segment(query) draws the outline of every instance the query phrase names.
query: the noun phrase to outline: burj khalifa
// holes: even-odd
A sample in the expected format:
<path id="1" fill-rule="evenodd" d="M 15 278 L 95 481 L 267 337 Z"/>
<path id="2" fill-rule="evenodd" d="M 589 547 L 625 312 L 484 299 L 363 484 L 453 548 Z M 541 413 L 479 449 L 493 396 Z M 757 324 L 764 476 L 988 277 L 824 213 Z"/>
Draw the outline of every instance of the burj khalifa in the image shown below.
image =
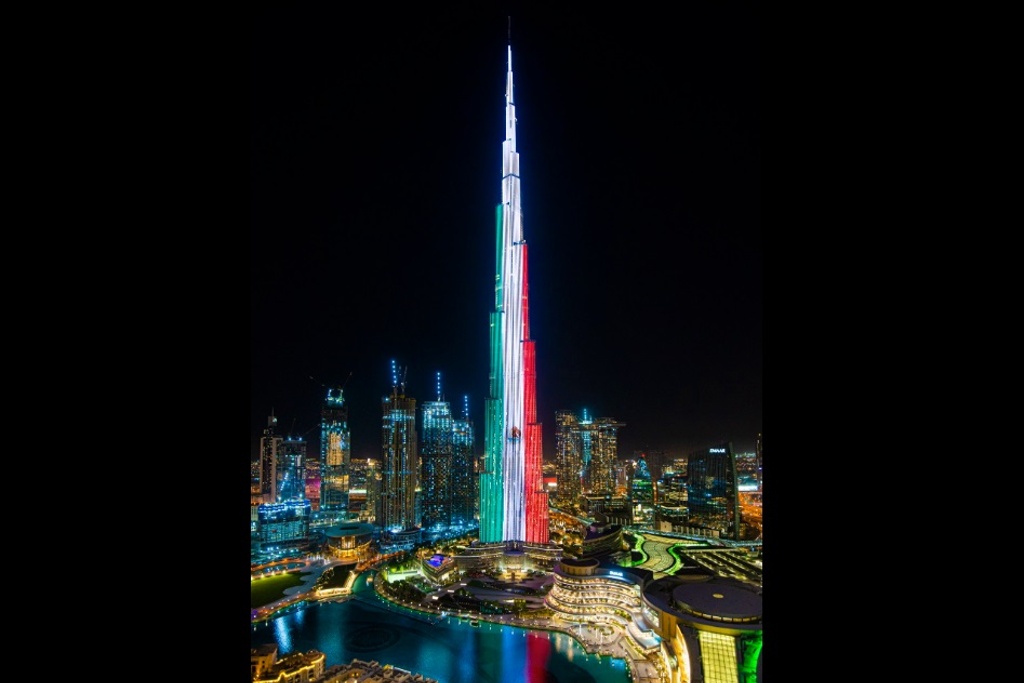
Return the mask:
<path id="1" fill-rule="evenodd" d="M 489 315 L 490 338 L 489 396 L 486 400 L 483 471 L 480 475 L 480 543 L 503 543 L 514 546 L 525 544 L 547 544 L 549 539 L 547 494 L 543 486 L 541 424 L 537 422 L 535 342 L 530 338 L 528 295 L 528 251 L 523 229 L 511 52 L 508 45 L 505 102 L 505 136 L 502 145 L 502 200 L 496 209 L 496 239 L 495 308 Z"/>

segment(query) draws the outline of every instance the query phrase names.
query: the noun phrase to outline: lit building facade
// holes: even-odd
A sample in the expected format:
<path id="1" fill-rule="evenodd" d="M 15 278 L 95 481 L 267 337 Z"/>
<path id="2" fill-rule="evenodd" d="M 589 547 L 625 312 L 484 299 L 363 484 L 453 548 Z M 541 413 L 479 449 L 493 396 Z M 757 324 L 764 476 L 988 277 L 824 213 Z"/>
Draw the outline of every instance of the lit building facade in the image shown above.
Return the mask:
<path id="1" fill-rule="evenodd" d="M 587 528 L 581 546 L 581 558 L 605 558 L 610 560 L 617 561 L 625 555 L 627 560 L 629 548 L 623 537 L 623 528 L 620 523 L 612 522 L 591 523 Z"/>
<path id="2" fill-rule="evenodd" d="M 644 454 L 641 453 L 635 464 L 630 482 L 630 498 L 632 506 L 633 524 L 641 526 L 650 526 L 653 522 L 654 492 L 654 483 Z"/>
<path id="3" fill-rule="evenodd" d="M 687 469 L 688 509 L 690 527 L 700 528 L 702 535 L 740 540 L 740 509 L 738 497 L 738 484 L 735 459 L 730 442 L 693 452 L 688 457 Z"/>
<path id="4" fill-rule="evenodd" d="M 555 435 L 555 463 L 557 482 L 556 504 L 560 507 L 571 510 L 578 505 L 582 494 L 582 444 L 574 429 L 578 422 L 576 415 L 569 410 L 560 410 L 555 413 L 556 430 Z"/>
<path id="5" fill-rule="evenodd" d="M 373 683 L 385 681 L 389 683 L 440 683 L 435 679 L 388 664 L 381 664 L 375 660 L 367 661 L 352 659 L 350 663 L 332 665 L 326 669 L 321 679 L 314 683 Z"/>
<path id="6" fill-rule="evenodd" d="M 260 650 L 256 649 L 251 649 L 252 677 L 252 683 L 310 683 L 321 678 L 325 672 L 326 654 L 316 650 L 311 650 L 307 652 L 294 652 L 278 660 L 276 647 L 272 649 L 266 647 Z"/>
<path id="7" fill-rule="evenodd" d="M 424 577 L 432 583 L 436 585 L 443 585 L 451 583 L 458 570 L 458 566 L 453 557 L 440 554 L 436 554 L 421 559 L 421 569 Z"/>
<path id="8" fill-rule="evenodd" d="M 645 584 L 651 580 L 653 573 L 645 569 L 619 567 L 601 562 L 596 558 L 562 558 L 553 567 L 554 583 L 545 600 L 545 604 L 566 621 L 585 621 L 589 623 L 621 623 L 622 615 L 627 612 L 631 618 L 627 621 L 626 635 L 637 649 L 646 653 L 657 652 L 661 641 L 643 618 L 642 590 Z"/>
<path id="9" fill-rule="evenodd" d="M 476 525 L 477 494 L 475 464 L 475 445 L 474 424 L 469 418 L 468 397 L 464 397 L 463 418 L 454 420 L 452 443 L 453 452 L 451 474 L 451 493 L 452 497 L 451 514 L 451 523 L 453 527 L 460 527 L 468 530 Z"/>
<path id="10" fill-rule="evenodd" d="M 685 506 L 689 500 L 688 481 L 688 476 L 685 471 L 675 471 L 665 474 L 658 483 L 657 500 L 659 504 L 674 506 Z"/>
<path id="11" fill-rule="evenodd" d="M 544 544 L 548 543 L 548 504 L 541 473 L 542 459 L 541 424 L 537 422 L 535 344 L 530 335 L 528 300 L 528 254 L 523 228 L 520 194 L 519 156 L 516 141 L 516 120 L 510 45 L 507 54 L 505 106 L 505 136 L 502 146 L 502 201 L 496 211 L 496 241 L 495 308 L 490 314 L 490 358 L 489 395 L 485 402 L 484 471 L 480 476 L 480 522 L 479 539 L 481 543 L 502 542 Z"/>
<path id="12" fill-rule="evenodd" d="M 735 580 L 715 577 L 685 579 L 667 575 L 646 584 L 642 593 L 644 618 L 660 639 L 662 659 L 667 665 L 669 683 L 687 683 L 694 681 L 709 683 L 753 683 L 763 679 L 761 660 L 762 636 L 762 597 L 760 591 Z"/>
<path id="13" fill-rule="evenodd" d="M 258 509 L 258 537 L 263 550 L 279 550 L 286 547 L 301 545 L 308 542 L 311 516 L 311 506 L 308 500 L 295 500 L 278 503 L 261 505 Z"/>
<path id="14" fill-rule="evenodd" d="M 292 501 L 305 499 L 305 463 L 307 448 L 307 442 L 300 438 L 288 437 L 279 440 L 277 446 L 277 456 L 276 477 L 277 481 L 276 502 Z"/>
<path id="15" fill-rule="evenodd" d="M 320 460 L 321 464 L 320 501 L 319 507 L 323 511 L 337 514 L 347 512 L 349 484 L 349 468 L 351 457 L 351 435 L 347 424 L 348 410 L 341 388 L 329 388 L 321 408 L 320 435 Z"/>
<path id="16" fill-rule="evenodd" d="M 260 442 L 260 464 L 259 483 L 262 502 L 268 504 L 275 503 L 277 499 L 277 479 L 276 475 L 277 459 L 277 445 L 281 442 L 281 437 L 276 436 L 274 432 L 277 424 L 277 418 L 272 413 L 268 418 L 267 425 L 264 429 Z"/>
<path id="17" fill-rule="evenodd" d="M 763 678 L 760 653 L 762 642 L 762 603 L 760 591 L 737 581 L 703 574 L 687 577 L 667 576 L 656 579 L 650 570 L 621 567 L 592 558 L 573 559 L 563 558 L 554 567 L 554 583 L 544 603 L 567 622 L 620 623 L 628 613 L 625 637 L 635 649 L 659 658 L 669 683 L 753 683 Z"/>
<path id="18" fill-rule="evenodd" d="M 613 463 L 615 485 L 614 489 L 615 495 L 628 495 L 634 463 L 630 461 L 623 462 L 619 461 Z"/>
<path id="19" fill-rule="evenodd" d="M 438 372 L 438 397 L 436 401 L 425 401 L 421 406 L 421 422 L 422 430 L 419 441 L 419 453 L 421 465 L 420 487 L 421 491 L 421 526 L 426 531 L 445 531 L 451 525 L 452 509 L 452 492 L 454 420 L 450 403 L 444 401 L 440 388 L 440 375 Z"/>
<path id="20" fill-rule="evenodd" d="M 355 515 L 359 521 L 373 523 L 375 516 L 375 508 L 377 497 L 376 492 L 379 485 L 379 468 L 375 459 L 363 459 L 357 458 L 350 461 L 349 516 Z"/>
<path id="21" fill-rule="evenodd" d="M 355 564 L 359 562 L 369 560 L 375 552 L 372 546 L 375 528 L 370 524 L 355 522 L 347 522 L 326 530 L 324 549 L 326 553 L 343 564 Z"/>
<path id="22" fill-rule="evenodd" d="M 276 662 L 277 652 L 277 648 L 276 644 L 265 644 L 255 648 L 251 648 L 251 670 L 252 678 L 254 679 L 265 671 Z"/>
<path id="23" fill-rule="evenodd" d="M 755 448 L 757 468 L 757 477 L 759 485 L 759 489 L 763 491 L 763 471 L 762 448 L 762 434 L 758 433 L 756 441 L 756 448 Z"/>
<path id="24" fill-rule="evenodd" d="M 251 494 L 254 496 L 259 496 L 261 491 L 260 482 L 260 460 L 258 457 L 256 460 L 252 460 L 250 464 L 251 470 L 250 472 L 251 476 Z"/>
<path id="25" fill-rule="evenodd" d="M 748 453 L 734 453 L 735 458 L 738 486 L 739 493 L 758 491 L 760 490 L 756 457 L 755 453 L 752 452 Z"/>
<path id="26" fill-rule="evenodd" d="M 687 472 L 688 456 L 684 456 L 673 458 L 663 473 L 673 472 L 676 473 L 683 473 Z"/>
<path id="27" fill-rule="evenodd" d="M 616 495 L 616 480 L 618 449 L 618 429 L 626 425 L 608 417 L 593 419 L 585 408 L 579 417 L 566 410 L 556 411 L 556 462 L 559 473 L 559 500 L 562 507 L 571 506 L 584 493 L 594 495 Z M 569 483 L 569 488 L 563 491 L 562 484 L 563 472 Z"/>
<path id="28" fill-rule="evenodd" d="M 321 477 L 321 466 L 319 458 L 315 457 L 308 457 L 308 453 L 305 463 L 305 498 L 310 501 L 311 507 L 314 512 L 319 510 Z"/>
<path id="29" fill-rule="evenodd" d="M 581 434 L 585 445 L 584 458 L 586 462 L 583 475 L 584 490 L 593 495 L 601 495 L 614 494 L 616 486 L 615 465 L 618 454 L 618 429 L 626 425 L 606 417 L 581 422 Z"/>
<path id="30" fill-rule="evenodd" d="M 651 474 L 652 480 L 656 480 L 663 475 L 667 465 L 670 461 L 665 451 L 654 449 L 645 449 L 641 451 L 634 451 L 634 460 L 642 457 L 645 459 L 648 469 Z"/>
<path id="31" fill-rule="evenodd" d="M 697 534 L 697 530 L 692 529 L 689 525 L 688 507 L 666 504 L 656 504 L 654 511 L 654 528 L 659 531 L 690 534 Z"/>
<path id="32" fill-rule="evenodd" d="M 392 393 L 382 398 L 381 469 L 375 524 L 382 529 L 382 540 L 415 537 L 419 530 L 416 515 L 416 494 L 419 484 L 419 466 L 418 437 L 415 425 L 416 411 L 416 399 L 405 396 L 405 383 L 404 376 L 400 379 L 394 362 L 392 362 Z"/>

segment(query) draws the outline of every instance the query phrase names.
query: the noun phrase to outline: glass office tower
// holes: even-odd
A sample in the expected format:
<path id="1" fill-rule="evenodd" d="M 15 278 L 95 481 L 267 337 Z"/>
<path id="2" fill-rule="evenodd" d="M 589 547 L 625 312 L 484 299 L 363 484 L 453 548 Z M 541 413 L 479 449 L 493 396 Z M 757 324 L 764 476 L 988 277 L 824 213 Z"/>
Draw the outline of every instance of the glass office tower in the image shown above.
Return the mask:
<path id="1" fill-rule="evenodd" d="M 300 437 L 288 437 L 279 441 L 277 448 L 277 466 L 276 470 L 277 484 L 277 502 L 305 500 L 305 461 L 307 449 L 307 442 Z"/>
<path id="2" fill-rule="evenodd" d="M 272 410 L 260 441 L 260 455 L 259 478 L 260 495 L 262 503 L 267 504 L 275 503 L 277 499 L 277 447 L 282 439 L 273 432 L 278 421 Z"/>
<path id="3" fill-rule="evenodd" d="M 730 442 L 693 452 L 689 455 L 687 466 L 688 514 L 690 526 L 698 528 L 710 536 L 739 540 L 740 524 L 740 511 L 735 460 Z"/>
<path id="4" fill-rule="evenodd" d="M 382 398 L 382 420 L 380 484 L 375 523 L 382 528 L 382 536 L 386 539 L 407 536 L 402 533 L 416 529 L 418 525 L 416 514 L 416 492 L 418 487 L 419 469 L 418 437 L 415 426 L 416 400 L 405 396 L 404 369 L 400 378 L 397 368 L 392 362 L 392 387 L 391 394 Z"/>
<path id="5" fill-rule="evenodd" d="M 454 420 L 449 402 L 444 401 L 440 388 L 440 373 L 438 373 L 438 392 L 436 401 L 427 401 L 422 404 L 421 411 L 422 416 L 419 454 L 421 463 L 420 484 L 422 501 L 421 506 L 421 525 L 424 530 L 444 532 L 451 525 L 452 509 L 452 493 Z"/>
<path id="6" fill-rule="evenodd" d="M 476 526 L 476 499 L 475 446 L 474 426 L 469 417 L 468 397 L 464 397 L 463 418 L 454 420 L 453 433 L 453 453 L 451 479 L 452 501 L 451 523 L 453 527 L 460 527 L 467 530 Z"/>
<path id="7" fill-rule="evenodd" d="M 321 470 L 320 493 L 320 511 L 340 513 L 346 512 L 348 507 L 349 469 L 351 457 L 351 437 L 347 422 L 348 411 L 342 388 L 329 388 L 321 408 L 320 439 L 320 456 Z"/>

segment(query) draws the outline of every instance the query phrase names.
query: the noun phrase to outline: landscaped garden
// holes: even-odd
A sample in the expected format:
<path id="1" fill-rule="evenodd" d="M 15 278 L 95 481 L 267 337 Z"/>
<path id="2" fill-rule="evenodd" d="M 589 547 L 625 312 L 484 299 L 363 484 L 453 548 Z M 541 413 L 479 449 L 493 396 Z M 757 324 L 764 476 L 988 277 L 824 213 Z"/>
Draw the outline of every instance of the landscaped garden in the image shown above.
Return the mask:
<path id="1" fill-rule="evenodd" d="M 286 596 L 284 591 L 289 588 L 303 584 L 303 579 L 309 572 L 292 571 L 259 578 L 251 581 L 251 605 L 253 609 L 269 604 Z"/>

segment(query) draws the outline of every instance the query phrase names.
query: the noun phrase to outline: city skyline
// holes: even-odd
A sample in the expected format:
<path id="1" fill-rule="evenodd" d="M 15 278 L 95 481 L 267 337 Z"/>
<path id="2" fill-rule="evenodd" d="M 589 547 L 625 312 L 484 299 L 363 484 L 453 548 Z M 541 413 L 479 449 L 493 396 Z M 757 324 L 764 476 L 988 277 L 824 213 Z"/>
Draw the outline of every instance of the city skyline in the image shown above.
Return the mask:
<path id="1" fill-rule="evenodd" d="M 501 199 L 493 178 L 499 173 L 506 40 L 515 52 L 519 147 L 529 150 L 522 162 L 523 207 L 530 250 L 530 332 L 536 341 L 537 407 L 546 462 L 554 455 L 555 411 L 566 410 L 621 420 L 619 457 L 650 449 L 680 456 L 708 444 L 730 440 L 738 453 L 752 451 L 761 426 L 762 261 L 759 214 L 757 22 L 741 10 L 690 7 L 674 29 L 634 19 L 546 15 L 507 18 L 495 12 L 444 12 L 365 27 L 378 49 L 364 53 L 331 31 L 333 12 L 267 10 L 256 17 L 253 45 L 251 412 L 254 445 L 272 409 L 279 419 L 278 434 L 315 439 L 326 389 L 345 385 L 353 458 L 380 457 L 380 400 L 390 392 L 389 364 L 394 358 L 408 369 L 406 393 L 421 402 L 436 400 L 438 372 L 444 399 L 459 409 L 467 398 L 481 449 L 488 384 L 488 312 L 493 309 L 494 207 Z"/>

